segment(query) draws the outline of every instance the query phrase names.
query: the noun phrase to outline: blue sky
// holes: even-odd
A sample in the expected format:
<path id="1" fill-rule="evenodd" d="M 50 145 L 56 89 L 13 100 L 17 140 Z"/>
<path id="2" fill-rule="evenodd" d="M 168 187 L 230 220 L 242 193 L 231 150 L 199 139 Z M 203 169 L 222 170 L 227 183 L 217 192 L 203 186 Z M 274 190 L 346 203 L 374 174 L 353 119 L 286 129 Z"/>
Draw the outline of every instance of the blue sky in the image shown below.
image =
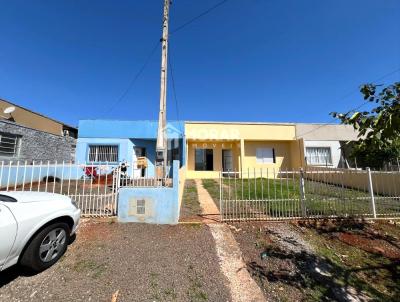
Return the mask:
<path id="1" fill-rule="evenodd" d="M 179 109 L 177 111 L 170 84 L 168 92 L 168 119 L 244 121 L 301 122 L 329 122 L 329 111 L 346 111 L 363 103 L 357 89 L 360 84 L 373 81 L 391 73 L 378 83 L 387 83 L 400 80 L 400 62 L 400 0 L 231 0 L 173 35 L 170 40 L 171 58 Z M 32 1 L 2 0 L 0 14 L 0 97 L 76 126 L 78 120 L 102 118 L 132 120 L 157 118 L 159 97 L 160 48 L 155 52 L 141 75 L 126 95 L 117 103 L 161 36 L 162 0 L 86 1 Z M 171 29 L 175 28 L 220 1 L 218 0 L 184 1 L 175 0 L 171 8 Z"/>

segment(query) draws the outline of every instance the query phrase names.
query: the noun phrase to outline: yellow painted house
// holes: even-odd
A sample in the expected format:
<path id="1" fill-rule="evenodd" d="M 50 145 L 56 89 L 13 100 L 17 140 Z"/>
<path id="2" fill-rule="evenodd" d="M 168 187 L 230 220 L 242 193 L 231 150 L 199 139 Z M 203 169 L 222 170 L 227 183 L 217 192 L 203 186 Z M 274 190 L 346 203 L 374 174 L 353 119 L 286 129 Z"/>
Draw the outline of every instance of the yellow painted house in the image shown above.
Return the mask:
<path id="1" fill-rule="evenodd" d="M 296 139 L 296 128 L 295 124 L 285 123 L 250 123 L 228 122 L 185 122 L 186 146 L 186 158 L 187 162 L 186 169 L 186 178 L 218 178 L 221 171 L 225 172 L 236 171 L 258 171 L 262 169 L 271 171 L 282 169 L 292 169 L 300 167 L 303 164 L 302 141 Z"/>

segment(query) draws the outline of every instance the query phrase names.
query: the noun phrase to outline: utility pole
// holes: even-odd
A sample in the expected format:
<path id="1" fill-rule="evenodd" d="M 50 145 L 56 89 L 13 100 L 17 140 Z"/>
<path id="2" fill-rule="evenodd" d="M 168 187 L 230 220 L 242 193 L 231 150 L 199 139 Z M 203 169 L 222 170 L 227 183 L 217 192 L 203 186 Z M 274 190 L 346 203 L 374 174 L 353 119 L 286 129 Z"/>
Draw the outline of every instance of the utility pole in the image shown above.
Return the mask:
<path id="1" fill-rule="evenodd" d="M 160 101 L 159 115 L 158 126 L 157 141 L 156 146 L 156 178 L 164 178 L 165 173 L 166 169 L 167 159 L 167 146 L 166 123 L 166 106 L 167 84 L 168 48 L 168 34 L 169 12 L 170 0 L 164 0 L 163 24 L 162 29 L 162 36 L 161 40 L 162 44 L 161 71 L 161 78 Z"/>

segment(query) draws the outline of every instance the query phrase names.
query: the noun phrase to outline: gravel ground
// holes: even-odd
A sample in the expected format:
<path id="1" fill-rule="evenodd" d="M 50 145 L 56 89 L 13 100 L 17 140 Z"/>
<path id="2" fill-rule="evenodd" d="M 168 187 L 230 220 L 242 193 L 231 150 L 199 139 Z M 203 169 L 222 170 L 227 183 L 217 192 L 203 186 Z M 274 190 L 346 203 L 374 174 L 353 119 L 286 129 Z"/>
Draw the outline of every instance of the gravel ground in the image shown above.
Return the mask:
<path id="1" fill-rule="evenodd" d="M 227 301 L 231 299 L 227 281 L 220 271 L 214 243 L 207 225 L 191 225 L 163 226 L 140 224 L 121 224 L 106 222 L 87 221 L 81 225 L 76 241 L 69 248 L 66 254 L 59 262 L 49 269 L 35 276 L 25 276 L 15 268 L 0 273 L 0 301 L 111 301 L 112 295 L 118 290 L 118 301 Z"/>

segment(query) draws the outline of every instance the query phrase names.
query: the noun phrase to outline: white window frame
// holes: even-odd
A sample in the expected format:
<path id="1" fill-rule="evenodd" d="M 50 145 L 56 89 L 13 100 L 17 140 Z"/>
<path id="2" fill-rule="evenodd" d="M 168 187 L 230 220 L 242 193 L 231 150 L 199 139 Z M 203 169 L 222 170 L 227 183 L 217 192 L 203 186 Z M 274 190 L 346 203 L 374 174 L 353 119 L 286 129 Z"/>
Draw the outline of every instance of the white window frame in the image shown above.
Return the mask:
<path id="1" fill-rule="evenodd" d="M 309 165 L 320 165 L 318 166 L 327 165 L 332 165 L 332 148 L 329 146 L 306 146 L 305 151 L 306 159 L 306 163 Z M 320 155 L 313 156 L 308 154 L 310 149 L 318 150 L 327 150 L 328 152 L 326 156 Z"/>
<path id="2" fill-rule="evenodd" d="M 87 162 L 100 163 L 106 163 L 104 162 L 113 163 L 118 163 L 119 157 L 119 145 L 117 144 L 89 144 L 88 147 L 87 158 Z M 94 150 L 91 149 L 94 148 Z M 108 157 L 110 158 L 105 158 Z"/>
<path id="3" fill-rule="evenodd" d="M 275 164 L 276 162 L 276 158 L 275 149 L 271 147 L 263 147 L 261 148 L 256 148 L 256 163 L 261 164 Z"/>
<path id="4" fill-rule="evenodd" d="M 17 134 L 2 132 L 0 132 L 0 157 L 14 158 L 19 156 L 20 150 L 21 140 L 21 136 Z"/>

